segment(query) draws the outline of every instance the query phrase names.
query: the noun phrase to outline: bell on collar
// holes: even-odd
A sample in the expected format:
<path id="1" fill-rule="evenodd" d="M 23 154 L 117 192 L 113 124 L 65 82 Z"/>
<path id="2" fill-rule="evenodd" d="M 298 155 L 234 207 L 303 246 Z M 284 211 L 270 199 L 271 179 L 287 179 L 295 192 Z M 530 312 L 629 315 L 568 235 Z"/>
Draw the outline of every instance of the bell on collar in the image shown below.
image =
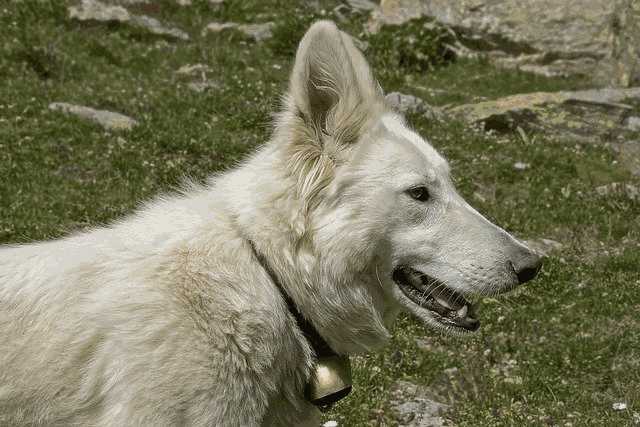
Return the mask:
<path id="1" fill-rule="evenodd" d="M 352 386 L 352 380 L 350 360 L 348 356 L 341 356 L 335 354 L 321 357 L 317 359 L 314 371 L 312 371 L 307 390 L 307 395 L 310 402 L 317 406 L 323 407 L 335 403 L 350 393 Z"/>

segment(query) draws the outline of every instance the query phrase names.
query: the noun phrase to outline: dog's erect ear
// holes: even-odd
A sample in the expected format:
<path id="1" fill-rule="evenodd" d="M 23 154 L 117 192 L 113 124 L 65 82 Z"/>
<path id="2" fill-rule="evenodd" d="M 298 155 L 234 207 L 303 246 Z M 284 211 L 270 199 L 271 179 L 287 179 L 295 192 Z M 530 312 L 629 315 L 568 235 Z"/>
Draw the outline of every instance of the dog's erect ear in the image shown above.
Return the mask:
<path id="1" fill-rule="evenodd" d="M 332 21 L 319 21 L 311 26 L 300 43 L 290 81 L 289 100 L 289 109 L 296 109 L 291 112 L 302 117 L 307 127 L 311 127 L 319 143 L 328 135 L 336 144 L 352 142 L 357 139 L 368 119 L 373 118 L 384 103 L 380 87 L 373 77 L 370 69 L 361 52 L 355 47 L 351 37 L 339 30 Z"/>

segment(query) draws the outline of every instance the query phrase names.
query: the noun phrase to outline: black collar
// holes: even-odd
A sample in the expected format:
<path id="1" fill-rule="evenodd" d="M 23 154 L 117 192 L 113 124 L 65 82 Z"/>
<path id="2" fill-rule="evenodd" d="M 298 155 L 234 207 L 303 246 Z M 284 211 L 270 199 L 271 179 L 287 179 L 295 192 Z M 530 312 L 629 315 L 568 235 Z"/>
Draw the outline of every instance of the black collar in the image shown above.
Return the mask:
<path id="1" fill-rule="evenodd" d="M 258 261 L 270 277 L 271 281 L 275 284 L 286 303 L 289 311 L 296 321 L 299 328 L 300 329 L 318 358 L 325 356 L 332 356 L 336 354 L 322 337 L 312 323 L 303 316 L 297 308 L 296 304 L 285 290 L 263 255 L 257 250 L 253 242 L 249 241 L 252 250 Z"/>
<path id="2" fill-rule="evenodd" d="M 267 273 L 273 283 L 275 284 L 287 305 L 288 310 L 296 322 L 298 327 L 313 350 L 317 359 L 324 358 L 339 357 L 319 333 L 312 323 L 303 316 L 290 296 L 285 290 L 264 256 L 257 250 L 253 241 L 249 240 L 252 251 L 259 263 Z M 310 399 L 308 386 L 305 390 L 305 397 L 313 403 L 322 408 L 326 408 L 339 400 L 349 394 L 351 386 L 334 395 L 330 396 L 325 400 L 317 401 Z"/>

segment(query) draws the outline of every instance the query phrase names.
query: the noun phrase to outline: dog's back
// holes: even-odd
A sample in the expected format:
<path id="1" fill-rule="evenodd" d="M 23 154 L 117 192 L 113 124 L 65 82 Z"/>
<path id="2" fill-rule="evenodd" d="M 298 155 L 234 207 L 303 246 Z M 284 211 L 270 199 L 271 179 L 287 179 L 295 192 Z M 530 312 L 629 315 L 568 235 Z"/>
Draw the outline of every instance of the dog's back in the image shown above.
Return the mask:
<path id="1" fill-rule="evenodd" d="M 199 190 L 189 196 L 157 202 L 129 220 L 114 226 L 52 242 L 1 248 L 0 259 L 0 424 L 159 425 L 221 425 L 253 425 L 262 417 L 278 416 L 265 411 L 272 401 L 287 401 L 279 393 L 300 394 L 288 388 L 302 384 L 307 362 L 287 318 L 280 314 L 286 310 L 261 267 L 254 262 L 244 240 L 234 232 L 223 210 L 211 210 L 211 195 Z M 295 418 L 301 407 L 288 412 Z M 276 358 L 290 363 L 273 364 Z"/>

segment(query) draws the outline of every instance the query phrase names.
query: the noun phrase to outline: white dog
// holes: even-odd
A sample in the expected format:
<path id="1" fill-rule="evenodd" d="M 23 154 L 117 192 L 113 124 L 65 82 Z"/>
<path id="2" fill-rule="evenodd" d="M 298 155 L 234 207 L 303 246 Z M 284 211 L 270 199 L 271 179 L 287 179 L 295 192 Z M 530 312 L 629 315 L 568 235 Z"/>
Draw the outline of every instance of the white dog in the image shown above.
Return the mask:
<path id="1" fill-rule="evenodd" d="M 400 309 L 411 312 L 428 325 L 445 331 L 473 331 L 480 325 L 464 296 L 496 294 L 535 277 L 541 260 L 517 240 L 482 217 L 459 196 L 450 179 L 446 161 L 385 104 L 384 97 L 367 64 L 350 39 L 330 22 L 318 22 L 309 29 L 298 49 L 285 107 L 276 121 L 273 138 L 237 168 L 211 179 L 207 186 L 190 188 L 179 196 L 158 199 L 134 215 L 108 227 L 49 242 L 0 248 L 0 424 L 109 426 L 142 425 L 252 426 L 265 425 L 315 425 L 319 413 L 302 392 L 316 362 L 313 348 L 292 312 L 292 304 L 335 352 L 344 355 L 379 349 L 389 338 L 388 326 Z"/>

